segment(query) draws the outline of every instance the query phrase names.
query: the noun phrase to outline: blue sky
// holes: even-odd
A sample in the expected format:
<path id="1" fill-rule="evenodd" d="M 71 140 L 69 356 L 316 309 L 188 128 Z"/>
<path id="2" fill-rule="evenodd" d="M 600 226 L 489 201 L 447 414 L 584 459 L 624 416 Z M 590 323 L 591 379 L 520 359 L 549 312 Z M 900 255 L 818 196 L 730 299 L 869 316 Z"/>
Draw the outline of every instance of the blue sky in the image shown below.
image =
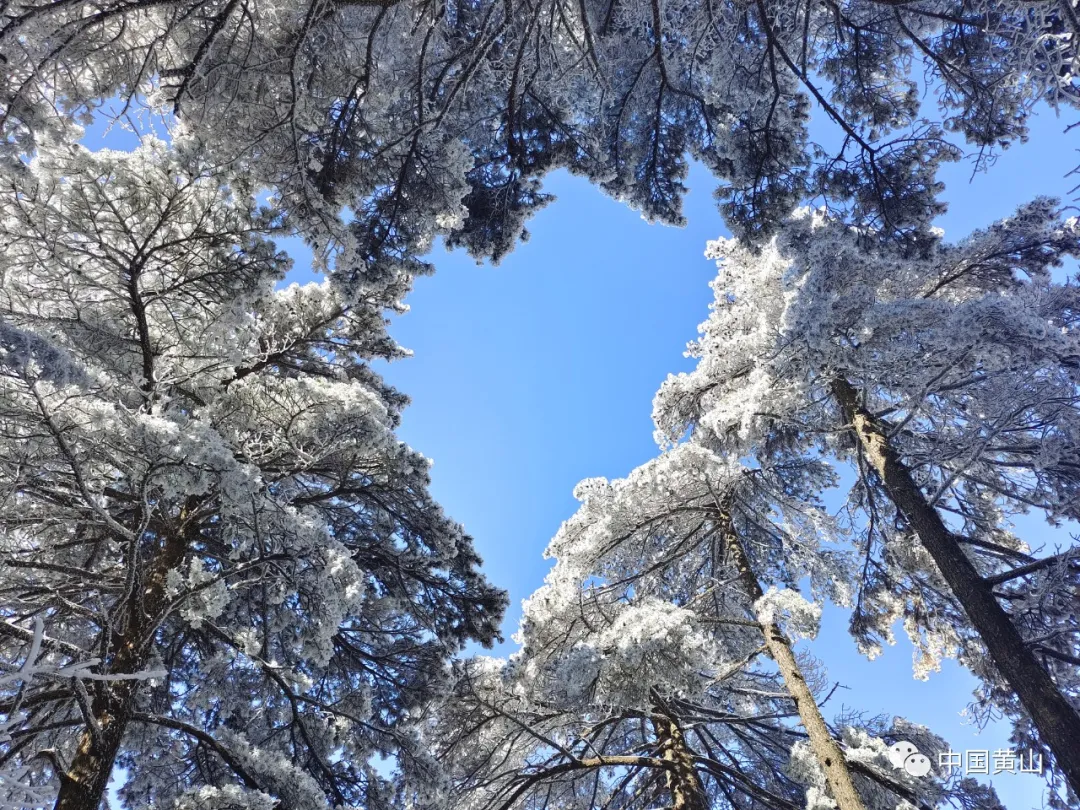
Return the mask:
<path id="1" fill-rule="evenodd" d="M 545 186 L 559 198 L 530 221 L 531 238 L 495 267 L 478 265 L 462 252 L 433 251 L 436 275 L 419 279 L 408 301 L 412 311 L 394 320 L 390 333 L 416 355 L 383 368 L 386 378 L 414 399 L 403 418 L 400 437 L 432 459 L 432 493 L 474 537 L 489 577 L 512 596 L 501 653 L 511 653 L 522 600 L 540 585 L 550 565 L 541 556 L 548 541 L 577 506 L 570 492 L 580 479 L 595 476 L 620 477 L 657 454 L 650 416 L 653 395 L 667 374 L 692 367 L 682 353 L 706 315 L 716 266 L 702 256 L 706 241 L 726 234 L 712 199 L 713 179 L 697 166 L 690 174 L 685 229 L 651 225 L 580 178 L 555 173 Z M 912 648 L 900 631 L 897 644 L 872 663 L 861 657 L 847 634 L 845 612 L 833 609 L 826 612 L 822 633 L 810 649 L 826 665 L 831 679 L 849 687 L 836 693 L 831 706 L 903 716 L 941 733 L 955 750 L 1008 748 L 1008 731 L 1003 723 L 978 733 L 960 715 L 976 682 L 951 661 L 924 683 L 911 677 Z M 1074 141 L 1062 133 L 1068 122 L 1047 113 L 1035 123 L 1030 142 L 1005 152 L 990 173 L 972 176 L 970 163 L 951 165 L 942 173 L 951 210 L 937 223 L 955 239 L 1012 212 L 1019 203 L 1044 193 L 1066 198 L 1075 181 L 1062 175 L 1080 160 Z M 1003 773 L 991 779 L 1008 810 L 1042 807 L 1041 780 Z M 1022 535 L 1031 543 L 1050 542 L 1053 534 L 1034 519 Z"/>
<path id="2" fill-rule="evenodd" d="M 431 487 L 436 498 L 474 537 L 489 579 L 511 593 L 500 654 L 511 653 L 522 600 L 540 585 L 550 565 L 541 554 L 558 527 L 577 508 L 570 492 L 580 479 L 595 476 L 620 477 L 657 454 L 650 417 L 652 397 L 667 374 L 692 367 L 682 353 L 706 315 L 715 265 L 702 257 L 706 241 L 726 234 L 711 197 L 715 182 L 698 166 L 690 174 L 685 229 L 651 225 L 583 180 L 558 172 L 545 185 L 559 198 L 528 224 L 533 237 L 496 266 L 478 265 L 463 252 L 433 251 L 436 275 L 419 279 L 408 301 L 412 311 L 394 319 L 390 333 L 415 356 L 380 368 L 389 381 L 413 398 L 398 434 L 434 461 Z M 845 614 L 832 608 L 811 650 L 846 689 L 838 691 L 829 707 L 905 716 L 942 734 L 955 750 L 1008 748 L 1006 727 L 998 723 L 979 734 L 961 715 L 975 681 L 951 662 L 924 683 L 911 678 L 911 647 L 903 637 L 873 663 L 862 658 L 847 635 Z M 1076 181 L 1063 175 L 1080 161 L 1074 139 L 1062 133 L 1068 122 L 1047 113 L 1035 121 L 1030 142 L 1005 152 L 989 174 L 971 176 L 971 164 L 955 164 L 943 170 L 950 210 L 939 222 L 951 239 L 1010 213 L 1021 202 L 1043 193 L 1065 198 Z M 1028 810 L 1043 805 L 1040 780 L 1004 773 L 991 779 L 1009 810 Z M 117 130 L 107 136 L 95 125 L 83 140 L 89 147 L 131 148 L 134 138 Z M 294 239 L 281 243 L 297 259 L 296 280 L 306 281 L 309 252 Z M 1022 535 L 1033 545 L 1054 540 L 1051 531 L 1033 519 L 1024 523 Z"/>

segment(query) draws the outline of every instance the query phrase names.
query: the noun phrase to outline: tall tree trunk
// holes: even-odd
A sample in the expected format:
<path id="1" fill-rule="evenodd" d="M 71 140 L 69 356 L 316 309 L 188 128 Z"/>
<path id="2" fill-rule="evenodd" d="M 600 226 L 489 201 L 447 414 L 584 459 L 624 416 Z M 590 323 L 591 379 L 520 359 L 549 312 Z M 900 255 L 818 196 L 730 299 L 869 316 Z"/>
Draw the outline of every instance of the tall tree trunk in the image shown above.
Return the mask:
<path id="1" fill-rule="evenodd" d="M 143 683 L 133 679 L 101 682 L 91 704 L 92 720 L 96 728 L 86 728 L 80 736 L 75 755 L 66 773 L 61 775 L 61 782 L 54 810 L 98 810 L 106 793 L 116 759 Z M 182 532 L 167 536 L 152 559 L 144 576 L 137 576 L 126 609 L 126 626 L 110 640 L 109 674 L 133 675 L 145 669 L 153 636 L 166 608 L 166 578 L 168 571 L 181 563 L 187 546 Z"/>
<path id="2" fill-rule="evenodd" d="M 673 764 L 673 768 L 665 771 L 666 785 L 671 797 L 671 810 L 709 810 L 710 806 L 702 783 L 695 767 L 693 756 L 686 742 L 683 730 L 671 712 L 657 692 L 653 690 L 653 710 L 652 725 L 657 738 L 661 758 Z"/>
<path id="3" fill-rule="evenodd" d="M 809 738 L 811 749 L 823 771 L 833 799 L 840 810 L 866 810 L 855 787 L 848 764 L 840 747 L 831 734 L 796 659 L 791 641 L 776 622 L 761 622 L 760 626 L 764 636 L 766 648 L 778 667 L 787 689 L 795 703 L 800 718 Z M 719 527 L 728 556 L 736 569 L 742 585 L 752 600 L 756 601 L 763 596 L 763 592 L 733 524 L 730 512 L 725 506 L 719 512 Z"/>
<path id="4" fill-rule="evenodd" d="M 1080 717 L 1057 688 L 1047 671 L 1041 666 L 994 595 L 991 584 L 982 579 L 954 536 L 946 527 L 936 509 L 929 503 L 889 440 L 885 426 L 862 405 L 854 388 L 843 378 L 832 382 L 832 392 L 855 433 L 862 452 L 880 477 L 886 491 L 898 510 L 920 539 L 985 645 L 995 666 L 1018 697 L 1039 731 L 1041 739 L 1052 751 L 1058 767 L 1065 775 L 1075 794 L 1080 795 Z"/>

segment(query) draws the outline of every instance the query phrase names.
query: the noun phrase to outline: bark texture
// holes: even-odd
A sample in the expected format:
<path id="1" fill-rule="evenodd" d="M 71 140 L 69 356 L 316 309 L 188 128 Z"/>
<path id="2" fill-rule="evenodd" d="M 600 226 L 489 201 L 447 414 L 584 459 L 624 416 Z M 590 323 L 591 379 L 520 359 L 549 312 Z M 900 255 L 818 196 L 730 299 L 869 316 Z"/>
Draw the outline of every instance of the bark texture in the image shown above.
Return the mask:
<path id="1" fill-rule="evenodd" d="M 61 782 L 54 810 L 98 810 L 106 794 L 116 758 L 135 709 L 142 682 L 138 680 L 99 682 L 92 701 L 90 724 L 82 733 L 75 754 Z M 182 562 L 187 545 L 182 532 L 165 536 L 144 572 L 136 571 L 132 592 L 126 606 L 122 631 L 114 633 L 110 640 L 109 673 L 131 675 L 145 669 L 152 640 L 167 608 L 166 574 Z M 137 540 L 132 540 L 132 553 L 136 554 Z"/>
<path id="2" fill-rule="evenodd" d="M 880 477 L 885 490 L 901 514 L 929 553 L 987 649 L 991 659 L 1003 678 L 1015 692 L 1037 728 L 1042 740 L 1052 751 L 1057 765 L 1076 794 L 1080 796 L 1080 717 L 1057 688 L 1047 671 L 1040 665 L 1005 611 L 994 596 L 991 584 L 982 578 L 936 510 L 928 501 L 890 441 L 884 424 L 873 416 L 860 402 L 857 392 L 846 379 L 837 379 L 832 384 L 832 392 L 857 438 L 861 451 Z"/>
<path id="3" fill-rule="evenodd" d="M 840 810 L 866 810 L 855 786 L 847 762 L 839 745 L 829 731 L 812 692 L 805 680 L 795 656 L 792 644 L 778 623 L 760 623 L 767 650 L 776 663 L 786 686 L 794 702 L 804 728 L 807 732 L 812 750 L 823 771 L 833 799 Z M 721 509 L 719 516 L 720 529 L 728 557 L 734 565 L 743 586 L 754 602 L 763 596 L 763 591 L 733 525 L 729 510 Z"/>
<path id="4" fill-rule="evenodd" d="M 654 691 L 653 695 L 654 703 L 652 723 L 659 747 L 659 757 L 665 761 L 672 763 L 673 768 L 665 769 L 665 780 L 671 799 L 670 810 L 709 810 L 709 805 L 703 785 L 696 770 L 693 754 L 686 742 L 683 730 L 664 703 Z"/>

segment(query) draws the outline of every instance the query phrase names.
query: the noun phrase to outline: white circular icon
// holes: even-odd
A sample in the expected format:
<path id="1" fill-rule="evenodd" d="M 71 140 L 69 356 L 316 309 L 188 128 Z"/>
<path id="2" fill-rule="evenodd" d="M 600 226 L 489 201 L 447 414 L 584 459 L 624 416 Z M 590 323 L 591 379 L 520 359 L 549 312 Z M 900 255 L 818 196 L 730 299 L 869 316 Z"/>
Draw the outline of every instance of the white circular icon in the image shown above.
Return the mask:
<path id="1" fill-rule="evenodd" d="M 910 775 L 916 777 L 923 777 L 929 774 L 931 769 L 930 760 L 925 756 L 917 752 L 908 756 L 905 760 L 903 766 L 905 771 Z"/>
<path id="2" fill-rule="evenodd" d="M 910 775 L 916 777 L 923 777 L 930 773 L 931 767 L 929 758 L 920 753 L 912 743 L 900 740 L 888 748 L 888 757 L 893 767 L 899 770 L 903 770 Z"/>
<path id="3" fill-rule="evenodd" d="M 905 768 L 905 762 L 910 755 L 918 754 L 917 748 L 909 742 L 901 740 L 893 744 L 888 750 L 888 756 L 893 767 L 899 770 Z"/>

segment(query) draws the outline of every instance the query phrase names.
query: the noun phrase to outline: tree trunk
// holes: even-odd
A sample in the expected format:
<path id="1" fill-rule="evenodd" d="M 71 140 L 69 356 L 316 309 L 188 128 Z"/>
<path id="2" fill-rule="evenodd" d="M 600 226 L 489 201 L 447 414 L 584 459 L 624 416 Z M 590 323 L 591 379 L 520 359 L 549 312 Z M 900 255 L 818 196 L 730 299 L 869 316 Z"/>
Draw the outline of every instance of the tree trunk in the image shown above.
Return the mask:
<path id="1" fill-rule="evenodd" d="M 659 746 L 661 758 L 674 764 L 673 768 L 665 771 L 666 785 L 671 796 L 671 810 L 709 810 L 710 806 L 705 793 L 704 787 L 695 768 L 693 756 L 686 743 L 683 730 L 654 689 L 653 691 L 654 704 L 652 722 Z"/>
<path id="2" fill-rule="evenodd" d="M 1052 751 L 1058 767 L 1065 775 L 1075 794 L 1080 795 L 1080 717 L 1060 692 L 1047 672 L 1037 661 L 1007 614 L 994 596 L 991 584 L 982 579 L 934 507 L 930 505 L 905 464 L 890 443 L 884 425 L 860 404 L 856 391 L 845 379 L 836 379 L 832 384 L 832 392 L 856 434 L 860 448 L 881 479 L 888 495 L 929 553 L 987 649 L 991 659 L 1004 679 L 1015 692 L 1037 728 L 1042 740 Z"/>
<path id="3" fill-rule="evenodd" d="M 95 698 L 91 710 L 99 729 L 93 734 L 88 728 L 81 734 L 75 756 L 67 772 L 61 775 L 61 783 L 54 810 L 98 810 L 107 789 L 115 759 L 118 753 L 131 712 L 136 684 L 132 682 L 121 682 L 117 688 L 103 688 L 103 697 Z"/>
<path id="4" fill-rule="evenodd" d="M 80 736 L 75 755 L 66 773 L 61 775 L 61 782 L 54 810 L 98 810 L 106 793 L 114 765 L 141 688 L 141 681 L 132 679 L 100 683 L 91 705 L 91 714 L 97 729 L 86 728 Z M 110 641 L 109 674 L 131 675 L 145 669 L 152 638 L 166 608 L 166 574 L 182 562 L 187 544 L 182 534 L 166 536 L 160 549 L 152 559 L 145 577 L 136 576 L 135 586 L 127 604 L 125 629 Z"/>
<path id="5" fill-rule="evenodd" d="M 811 749 L 823 771 L 833 799 L 840 810 L 866 810 L 856 789 L 844 754 L 828 729 L 815 699 L 801 672 L 791 642 L 777 623 L 760 623 L 767 650 L 778 666 L 786 687 L 794 702 L 803 725 L 809 737 Z M 721 532 L 727 553 L 737 570 L 741 583 L 752 600 L 757 602 L 764 594 L 734 527 L 730 513 L 722 508 L 719 519 Z"/>

